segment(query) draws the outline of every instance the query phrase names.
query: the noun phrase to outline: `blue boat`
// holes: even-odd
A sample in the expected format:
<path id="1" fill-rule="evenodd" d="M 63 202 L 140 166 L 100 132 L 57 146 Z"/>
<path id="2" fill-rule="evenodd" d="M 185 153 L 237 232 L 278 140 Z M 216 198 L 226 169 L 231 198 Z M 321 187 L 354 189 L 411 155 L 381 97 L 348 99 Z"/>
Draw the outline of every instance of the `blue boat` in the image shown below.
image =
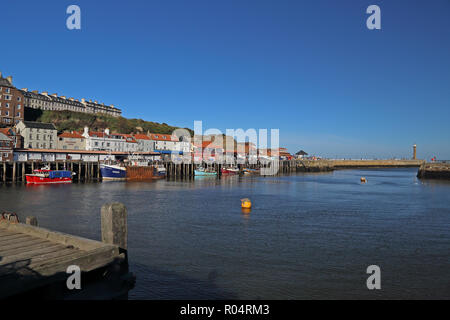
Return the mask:
<path id="1" fill-rule="evenodd" d="M 196 170 L 194 170 L 195 172 L 195 176 L 216 176 L 217 174 L 217 172 L 213 171 L 209 171 L 201 167 Z"/>
<path id="2" fill-rule="evenodd" d="M 101 175 L 103 180 L 116 180 L 114 181 L 126 180 L 126 169 L 127 168 L 116 165 L 111 165 L 101 164 L 100 167 Z"/>

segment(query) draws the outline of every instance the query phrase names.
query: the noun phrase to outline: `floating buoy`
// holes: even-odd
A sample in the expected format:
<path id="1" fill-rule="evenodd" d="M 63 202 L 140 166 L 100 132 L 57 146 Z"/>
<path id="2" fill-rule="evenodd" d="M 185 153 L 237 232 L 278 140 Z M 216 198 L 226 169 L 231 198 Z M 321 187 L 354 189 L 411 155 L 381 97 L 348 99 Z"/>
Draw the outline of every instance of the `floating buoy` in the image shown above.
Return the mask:
<path id="1" fill-rule="evenodd" d="M 252 205 L 251 201 L 249 200 L 251 199 L 245 198 L 243 199 L 241 199 L 241 207 L 245 209 L 250 209 Z"/>
<path id="2" fill-rule="evenodd" d="M 367 181 L 365 177 L 361 177 L 360 181 L 361 179 L 361 183 L 366 183 Z"/>

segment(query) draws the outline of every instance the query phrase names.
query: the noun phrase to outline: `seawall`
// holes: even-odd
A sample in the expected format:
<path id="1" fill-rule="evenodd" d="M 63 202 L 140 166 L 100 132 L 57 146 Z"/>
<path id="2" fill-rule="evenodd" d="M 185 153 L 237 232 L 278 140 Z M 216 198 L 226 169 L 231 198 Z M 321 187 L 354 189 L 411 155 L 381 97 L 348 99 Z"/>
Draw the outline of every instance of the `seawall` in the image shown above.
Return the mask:
<path id="1" fill-rule="evenodd" d="M 421 179 L 441 179 L 450 180 L 450 163 L 425 163 L 420 166 L 417 176 L 417 177 Z"/>
<path id="2" fill-rule="evenodd" d="M 359 167 L 364 168 L 371 167 L 375 168 L 380 167 L 380 168 L 387 167 L 419 167 L 425 162 L 422 160 L 329 160 L 335 168 L 357 168 Z"/>
<path id="3" fill-rule="evenodd" d="M 365 168 L 388 168 L 415 167 L 419 167 L 425 162 L 422 160 L 297 160 L 297 172 L 323 172 L 332 171 L 338 169 Z"/>

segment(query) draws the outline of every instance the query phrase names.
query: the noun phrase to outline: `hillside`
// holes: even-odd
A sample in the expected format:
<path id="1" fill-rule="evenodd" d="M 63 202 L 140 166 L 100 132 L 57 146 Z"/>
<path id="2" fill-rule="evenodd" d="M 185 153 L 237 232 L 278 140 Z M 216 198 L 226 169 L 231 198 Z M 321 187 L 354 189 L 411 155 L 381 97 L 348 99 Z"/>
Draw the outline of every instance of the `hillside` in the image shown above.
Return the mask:
<path id="1" fill-rule="evenodd" d="M 159 123 L 147 121 L 140 119 L 129 119 L 122 117 L 114 117 L 106 115 L 80 113 L 68 111 L 52 111 L 36 109 L 28 109 L 27 107 L 25 114 L 25 120 L 49 123 L 53 123 L 57 127 L 58 131 L 82 131 L 85 126 L 89 127 L 91 129 L 89 130 L 102 131 L 108 127 L 112 132 L 124 133 L 147 132 L 165 134 L 170 134 L 179 127 L 171 126 L 165 123 Z M 188 129 L 192 135 L 192 130 Z"/>

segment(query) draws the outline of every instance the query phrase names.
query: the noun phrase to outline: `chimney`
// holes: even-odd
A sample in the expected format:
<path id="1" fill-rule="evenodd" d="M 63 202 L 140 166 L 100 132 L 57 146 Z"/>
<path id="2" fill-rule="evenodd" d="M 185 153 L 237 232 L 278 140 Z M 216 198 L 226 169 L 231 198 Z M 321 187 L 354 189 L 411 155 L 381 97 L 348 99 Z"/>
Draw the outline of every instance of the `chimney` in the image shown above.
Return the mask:
<path id="1" fill-rule="evenodd" d="M 96 105 L 98 103 L 96 99 L 94 102 Z"/>
<path id="2" fill-rule="evenodd" d="M 60 98 L 66 99 L 66 96 L 61 96 Z"/>
<path id="3" fill-rule="evenodd" d="M 31 92 L 38 94 L 39 93 L 38 90 L 34 90 Z"/>
<path id="4" fill-rule="evenodd" d="M 81 101 L 83 103 L 87 102 L 86 101 L 85 98 L 82 98 Z"/>
<path id="5" fill-rule="evenodd" d="M 72 98 L 69 98 L 70 101 L 74 101 L 74 98 L 70 97 Z"/>
<path id="6" fill-rule="evenodd" d="M 28 88 L 23 88 L 20 90 L 27 92 L 28 92 Z M 0 76 L 1 78 L 1 74 Z"/>
<path id="7" fill-rule="evenodd" d="M 52 94 L 52 96 L 57 97 L 58 96 L 57 93 L 53 93 L 55 94 Z"/>
<path id="8" fill-rule="evenodd" d="M 48 92 L 42 92 L 42 95 L 48 96 Z"/>
<path id="9" fill-rule="evenodd" d="M 89 134 L 89 129 L 86 125 L 84 128 L 84 133 L 82 134 L 87 135 Z"/>
<path id="10" fill-rule="evenodd" d="M 13 82 L 12 76 L 8 76 L 7 79 L 10 83 L 12 86 Z"/>
<path id="11" fill-rule="evenodd" d="M 109 128 L 106 128 L 105 131 L 104 131 L 106 135 L 110 135 L 110 131 Z"/>

